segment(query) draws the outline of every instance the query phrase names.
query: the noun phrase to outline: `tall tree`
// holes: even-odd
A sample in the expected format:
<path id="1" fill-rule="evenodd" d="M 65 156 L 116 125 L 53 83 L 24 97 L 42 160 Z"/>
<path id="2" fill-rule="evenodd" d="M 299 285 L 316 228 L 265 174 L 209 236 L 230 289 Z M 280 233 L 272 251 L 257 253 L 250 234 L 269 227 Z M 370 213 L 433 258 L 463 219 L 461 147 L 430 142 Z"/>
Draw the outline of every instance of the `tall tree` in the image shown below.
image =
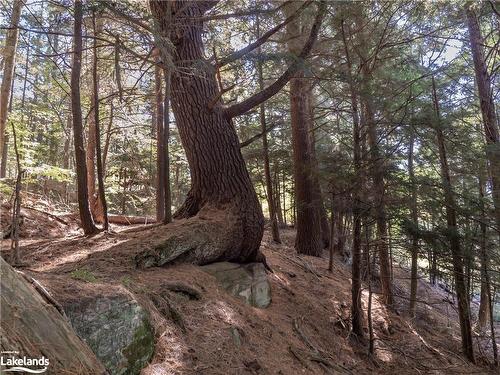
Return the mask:
<path id="1" fill-rule="evenodd" d="M 489 162 L 489 169 L 492 188 L 492 192 L 496 216 L 497 230 L 500 236 L 500 137 L 498 120 L 496 114 L 490 75 L 488 71 L 483 50 L 484 43 L 479 22 L 472 2 L 466 3 L 466 12 L 468 24 L 469 36 L 475 71 L 476 83 L 478 90 L 485 134 L 487 146 L 487 158 Z"/>
<path id="2" fill-rule="evenodd" d="M 92 19 L 93 23 L 94 38 L 93 49 L 93 103 L 94 125 L 95 151 L 97 166 L 98 197 L 94 211 L 99 219 L 103 224 L 103 229 L 108 230 L 109 223 L 108 221 L 107 206 L 104 182 L 104 173 L 103 158 L 101 150 L 101 141 L 99 103 L 99 84 L 98 61 L 98 50 L 97 39 L 100 29 L 97 25 L 98 21 L 94 10 Z"/>
<path id="3" fill-rule="evenodd" d="M 361 234 L 361 196 L 360 191 L 362 180 L 361 152 L 360 126 L 358 104 L 358 95 L 352 72 L 352 63 L 346 36 L 345 24 L 343 18 L 341 21 L 341 31 L 344 49 L 347 65 L 347 76 L 349 87 L 353 125 L 353 159 L 355 171 L 355 185 L 353 191 L 353 224 L 352 263 L 352 285 L 351 289 L 352 309 L 352 328 L 354 333 L 359 337 L 363 337 L 364 333 L 363 328 L 363 312 L 361 302 L 361 288 L 362 272 L 361 245 L 362 241 Z M 332 243 L 335 240 L 331 238 Z"/>
<path id="4" fill-rule="evenodd" d="M 0 89 L 0 157 L 3 159 L 7 155 L 4 155 L 4 147 L 6 147 L 6 125 L 9 102 L 14 75 L 15 60 L 19 31 L 18 27 L 20 19 L 23 0 L 14 0 L 12 4 L 12 10 L 10 28 L 7 33 L 3 55 L 4 60 L 3 65 L 3 77 Z M 5 167 L 6 163 L 2 159 L 0 173 L 0 178 L 5 177 Z"/>
<path id="5" fill-rule="evenodd" d="M 294 76 L 290 81 L 290 113 L 291 119 L 295 198 L 296 202 L 297 214 L 295 226 L 297 232 L 295 242 L 295 247 L 298 253 L 316 256 L 321 256 L 323 246 L 321 234 L 321 218 L 317 201 L 318 196 L 314 179 L 314 163 L 310 132 L 312 128 L 311 105 L 312 84 L 311 79 L 306 76 L 305 66 L 294 74 Z M 301 46 L 302 27 L 306 21 L 305 17 L 298 17 L 287 25 L 288 49 L 290 54 L 295 57 L 299 55 Z M 285 8 L 288 17 L 297 12 L 302 2 L 290 2 Z"/>
<path id="6" fill-rule="evenodd" d="M 445 201 L 445 207 L 448 231 L 449 243 L 452 255 L 453 271 L 458 304 L 458 308 L 461 332 L 462 344 L 462 349 L 464 354 L 470 361 L 474 362 L 474 357 L 470 314 L 468 298 L 464 272 L 463 256 L 457 224 L 456 205 L 450 174 L 444 137 L 442 129 L 440 110 L 435 81 L 434 77 L 432 77 L 432 91 L 435 115 L 435 129 L 440 161 L 442 185 Z"/>
<path id="7" fill-rule="evenodd" d="M 81 223 L 85 235 L 97 234 L 98 230 L 93 221 L 89 206 L 87 179 L 86 155 L 84 147 L 80 90 L 80 82 L 82 51 L 82 26 L 83 12 L 81 0 L 75 0 L 74 7 L 74 29 L 71 77 L 71 101 L 74 139 L 75 159 L 76 164 L 77 184 L 79 211 Z"/>
<path id="8" fill-rule="evenodd" d="M 217 260 L 224 260 L 244 262 L 265 259 L 258 251 L 263 232 L 263 214 L 242 156 L 232 118 L 247 112 L 275 94 L 284 86 L 299 67 L 299 63 L 292 63 L 288 68 L 274 83 L 246 99 L 227 107 L 223 106 L 213 67 L 206 67 L 199 61 L 205 61 L 202 35 L 203 27 L 203 15 L 218 1 L 150 1 L 150 8 L 164 39 L 173 24 L 171 42 L 173 47 L 171 52 L 161 46 L 163 61 L 171 58 L 176 68 L 172 75 L 171 90 L 171 103 L 180 137 L 185 150 L 191 173 L 191 187 L 186 200 L 175 214 L 176 218 L 189 218 L 183 229 L 164 240 L 162 246 L 142 252 L 135 259 L 140 266 L 164 264 L 182 256 L 182 260 L 202 264 Z M 322 1 L 308 39 L 299 55 L 299 59 L 304 59 L 310 51 L 318 34 L 325 10 L 325 5 Z M 242 56 L 259 46 L 255 43 L 243 51 Z M 179 241 L 186 245 L 179 247 Z"/>

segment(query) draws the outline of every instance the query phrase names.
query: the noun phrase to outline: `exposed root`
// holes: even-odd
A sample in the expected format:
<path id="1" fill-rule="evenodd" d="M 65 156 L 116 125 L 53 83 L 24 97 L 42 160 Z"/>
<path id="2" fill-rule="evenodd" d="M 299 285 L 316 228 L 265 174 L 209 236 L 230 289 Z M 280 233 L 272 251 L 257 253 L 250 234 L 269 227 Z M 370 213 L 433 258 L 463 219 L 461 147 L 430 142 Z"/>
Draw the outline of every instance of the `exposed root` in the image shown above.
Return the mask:
<path id="1" fill-rule="evenodd" d="M 166 283 L 162 285 L 162 289 L 166 289 L 173 292 L 178 293 L 185 295 L 191 300 L 200 300 L 201 298 L 201 292 L 197 289 L 189 285 L 181 283 Z"/>
<path id="2" fill-rule="evenodd" d="M 163 227 L 165 231 L 165 237 L 159 238 L 135 255 L 135 263 L 138 268 L 160 267 L 171 263 L 188 263 L 203 265 L 219 261 L 226 261 L 242 263 L 255 262 L 258 254 L 258 248 L 252 247 L 257 244 L 252 242 L 251 247 L 245 243 L 248 237 L 244 230 L 241 221 L 234 215 L 230 209 L 212 209 L 205 207 L 197 216 L 170 224 Z M 264 262 L 266 257 L 260 256 L 260 261 Z"/>
<path id="3" fill-rule="evenodd" d="M 163 316 L 172 320 L 182 331 L 182 332 L 186 332 L 185 322 L 183 317 L 179 310 L 175 307 L 174 303 L 168 297 L 157 295 L 159 294 L 150 293 L 149 295 L 154 305 Z"/>

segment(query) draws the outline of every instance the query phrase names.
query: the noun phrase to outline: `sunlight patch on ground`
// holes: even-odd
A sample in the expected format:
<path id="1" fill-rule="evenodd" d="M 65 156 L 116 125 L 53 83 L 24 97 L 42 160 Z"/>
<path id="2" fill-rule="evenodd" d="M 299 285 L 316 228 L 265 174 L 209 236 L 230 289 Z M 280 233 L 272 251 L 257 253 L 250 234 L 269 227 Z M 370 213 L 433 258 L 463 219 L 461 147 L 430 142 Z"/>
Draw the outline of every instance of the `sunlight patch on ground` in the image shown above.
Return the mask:
<path id="1" fill-rule="evenodd" d="M 90 254 L 99 253 L 107 250 L 110 248 L 120 244 L 127 241 L 126 239 L 124 240 L 115 242 L 107 241 L 104 245 L 100 246 L 83 248 L 79 248 L 73 252 L 57 258 L 53 259 L 50 263 L 42 265 L 38 267 L 34 267 L 33 270 L 40 272 L 49 272 L 54 269 L 58 267 L 67 263 L 73 263 L 81 260 L 87 258 Z"/>

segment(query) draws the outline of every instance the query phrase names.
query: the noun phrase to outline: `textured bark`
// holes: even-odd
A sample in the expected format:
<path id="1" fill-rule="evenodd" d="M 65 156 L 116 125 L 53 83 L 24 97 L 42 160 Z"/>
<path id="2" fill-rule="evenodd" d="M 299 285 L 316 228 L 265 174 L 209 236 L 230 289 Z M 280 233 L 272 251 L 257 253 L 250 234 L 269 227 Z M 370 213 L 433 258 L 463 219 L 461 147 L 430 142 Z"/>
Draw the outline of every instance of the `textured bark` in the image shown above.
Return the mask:
<path id="1" fill-rule="evenodd" d="M 20 0 L 14 0 L 12 7 L 11 21 L 10 25 L 11 29 L 8 30 L 3 51 L 4 64 L 3 77 L 0 89 L 0 156 L 2 157 L 2 161 L 4 164 L 4 147 L 6 147 L 6 125 L 8 108 L 12 85 L 14 77 L 15 61 L 19 30 L 18 27 L 23 2 Z M 0 177 L 5 177 L 5 170 L 3 167 L 2 169 Z"/>
<path id="2" fill-rule="evenodd" d="M 258 251 L 263 232 L 263 215 L 240 150 L 238 137 L 231 120 L 221 112 L 220 99 L 212 109 L 208 106 L 217 95 L 217 84 L 213 70 L 204 63 L 201 15 L 217 2 L 209 1 L 175 1 L 171 2 L 151 1 L 151 11 L 163 34 L 169 29 L 167 6 L 176 15 L 171 39 L 173 44 L 172 58 L 177 70 L 172 74 L 171 89 L 171 103 L 180 137 L 185 150 L 191 173 L 191 187 L 186 200 L 176 214 L 176 218 L 188 218 L 184 224 L 184 230 L 174 236 L 167 236 L 162 246 L 144 252 L 136 259 L 139 266 L 161 265 L 177 259 L 200 264 L 221 260 L 240 262 L 249 262 L 260 259 Z M 162 55 L 170 54 L 162 47 Z"/>
<path id="3" fill-rule="evenodd" d="M 409 312 L 411 316 L 415 316 L 417 293 L 417 286 L 418 280 L 417 276 L 418 248 L 418 243 L 419 241 L 417 233 L 418 223 L 417 196 L 416 184 L 414 172 L 414 135 L 412 131 L 410 141 L 408 159 L 408 168 L 411 190 L 410 202 L 411 208 L 411 219 L 415 227 L 412 232 L 411 247 L 411 271 L 410 294 Z"/>
<path id="4" fill-rule="evenodd" d="M 73 50 L 72 59 L 71 82 L 71 101 L 72 109 L 75 157 L 76 164 L 77 184 L 79 211 L 82 227 L 86 235 L 94 234 L 98 231 L 94 224 L 89 206 L 87 180 L 86 158 L 83 139 L 83 134 L 82 117 L 80 95 L 80 79 L 82 52 L 82 1 L 76 0 L 75 5 L 74 18 L 75 16 L 74 27 Z"/>
<path id="5" fill-rule="evenodd" d="M 479 23 L 471 2 L 466 5 L 466 12 L 468 24 L 469 36 L 475 70 L 476 80 L 479 96 L 487 147 L 487 157 L 489 164 L 489 170 L 492 188 L 492 194 L 495 207 L 495 213 L 498 233 L 500 234 L 500 137 L 498 120 L 496 114 L 490 75 L 489 75 L 482 47 L 483 40 Z"/>
<path id="6" fill-rule="evenodd" d="M 456 212 L 456 207 L 447 158 L 444 136 L 441 128 L 439 102 L 437 96 L 435 81 L 433 76 L 432 80 L 433 98 L 436 117 L 436 124 L 435 128 L 440 162 L 442 182 L 446 209 L 446 215 L 448 230 L 449 244 L 452 255 L 452 260 L 458 307 L 459 317 L 461 330 L 462 348 L 464 355 L 472 362 L 474 362 L 473 343 L 472 339 L 471 322 L 466 284 L 464 273 L 463 257 L 457 225 Z"/>
<path id="7" fill-rule="evenodd" d="M 314 179 L 314 162 L 312 150 L 310 131 L 312 127 L 309 94 L 310 96 L 310 80 L 305 76 L 304 69 L 296 72 L 290 82 L 290 102 L 293 160 L 296 208 L 297 212 L 295 224 L 297 233 L 295 243 L 295 247 L 298 253 L 316 256 L 321 256 L 323 247 L 321 233 L 321 219 L 316 199 L 317 195 Z M 299 18 L 287 24 L 288 49 L 291 54 L 297 56 L 301 43 L 301 26 L 306 21 Z M 301 2 L 292 2 L 285 7 L 288 16 L 297 11 Z"/>

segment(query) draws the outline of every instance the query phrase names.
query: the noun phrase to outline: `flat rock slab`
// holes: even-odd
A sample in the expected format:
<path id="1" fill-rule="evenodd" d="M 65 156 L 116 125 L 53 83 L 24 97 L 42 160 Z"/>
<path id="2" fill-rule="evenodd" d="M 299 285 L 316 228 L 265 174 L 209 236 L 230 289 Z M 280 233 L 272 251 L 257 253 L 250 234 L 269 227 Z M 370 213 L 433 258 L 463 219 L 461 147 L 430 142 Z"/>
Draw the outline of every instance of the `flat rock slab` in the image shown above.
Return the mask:
<path id="1" fill-rule="evenodd" d="M 243 300 L 249 305 L 260 308 L 266 308 L 271 302 L 271 290 L 264 265 L 261 263 L 255 263 L 241 264 L 226 262 L 219 262 L 200 267 L 205 271 L 214 276 L 222 286 L 226 290 L 233 295 Z"/>
<path id="2" fill-rule="evenodd" d="M 102 285 L 92 283 L 91 288 L 74 295 L 74 298 L 65 298 L 61 304 L 76 332 L 90 347 L 111 374 L 116 375 L 128 375 L 139 374 L 141 370 L 148 362 L 154 352 L 154 333 L 149 321 L 149 315 L 134 298 L 132 294 L 122 287 L 113 285 Z"/>

